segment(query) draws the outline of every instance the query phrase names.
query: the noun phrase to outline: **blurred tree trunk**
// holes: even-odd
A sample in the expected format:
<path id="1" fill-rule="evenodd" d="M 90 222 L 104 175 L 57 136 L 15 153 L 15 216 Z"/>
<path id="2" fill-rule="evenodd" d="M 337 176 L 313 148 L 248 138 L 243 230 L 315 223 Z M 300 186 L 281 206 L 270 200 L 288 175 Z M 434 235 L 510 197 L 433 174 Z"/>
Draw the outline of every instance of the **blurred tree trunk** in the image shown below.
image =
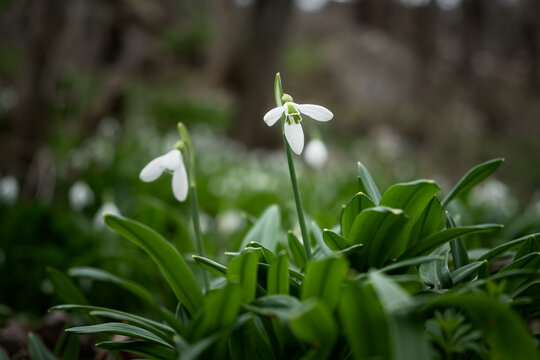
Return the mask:
<path id="1" fill-rule="evenodd" d="M 529 62 L 529 68 L 528 75 L 529 85 L 534 92 L 540 92 L 540 1 L 536 0 L 529 0 L 522 4 L 521 19 L 521 27 L 525 42 L 525 50 L 527 54 Z"/>
<path id="2" fill-rule="evenodd" d="M 279 131 L 269 131 L 263 120 L 263 115 L 274 105 L 273 96 L 273 84 L 274 76 L 278 70 L 278 62 L 282 45 L 286 32 L 286 26 L 291 10 L 291 0 L 257 0 L 248 11 L 246 24 L 239 29 L 238 40 L 228 45 L 233 47 L 218 78 L 237 95 L 238 115 L 231 131 L 231 135 L 241 141 L 249 147 L 263 146 L 267 147 L 274 146 L 279 140 Z M 224 32 L 229 29 L 219 29 Z"/>
<path id="3" fill-rule="evenodd" d="M 484 0 L 464 0 L 462 4 L 462 13 L 463 11 L 462 23 L 461 42 L 462 46 L 460 70 L 464 75 L 471 75 L 473 71 L 473 59 L 475 54 L 483 48 L 483 32 L 485 21 L 485 4 Z"/>

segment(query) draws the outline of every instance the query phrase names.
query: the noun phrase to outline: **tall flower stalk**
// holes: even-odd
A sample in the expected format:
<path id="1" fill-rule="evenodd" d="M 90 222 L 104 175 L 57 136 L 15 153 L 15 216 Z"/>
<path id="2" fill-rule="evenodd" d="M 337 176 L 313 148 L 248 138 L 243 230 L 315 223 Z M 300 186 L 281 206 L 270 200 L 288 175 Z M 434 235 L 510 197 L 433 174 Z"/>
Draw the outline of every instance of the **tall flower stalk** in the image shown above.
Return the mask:
<path id="1" fill-rule="evenodd" d="M 184 153 L 186 154 L 186 158 L 188 173 L 191 211 L 194 231 L 196 237 L 197 249 L 199 256 L 205 257 L 205 255 L 200 222 L 200 218 L 195 171 L 195 161 L 192 143 L 188 132 L 183 123 L 178 123 L 178 129 L 181 139 L 177 146 L 183 147 Z M 207 272 L 203 270 L 203 278 L 205 289 L 208 289 L 209 282 L 208 279 Z"/>
<path id="2" fill-rule="evenodd" d="M 303 241 L 304 248 L 306 253 L 306 257 L 308 261 L 311 259 L 311 246 L 304 215 L 302 204 L 298 187 L 297 178 L 291 151 L 291 147 L 286 137 L 285 128 L 286 115 L 285 113 L 281 116 L 282 134 L 287 156 L 288 165 L 295 201 L 298 217 L 299 224 Z M 280 73 L 276 73 L 274 90 L 276 106 L 279 107 L 283 106 L 283 97 L 284 95 L 281 80 Z"/>

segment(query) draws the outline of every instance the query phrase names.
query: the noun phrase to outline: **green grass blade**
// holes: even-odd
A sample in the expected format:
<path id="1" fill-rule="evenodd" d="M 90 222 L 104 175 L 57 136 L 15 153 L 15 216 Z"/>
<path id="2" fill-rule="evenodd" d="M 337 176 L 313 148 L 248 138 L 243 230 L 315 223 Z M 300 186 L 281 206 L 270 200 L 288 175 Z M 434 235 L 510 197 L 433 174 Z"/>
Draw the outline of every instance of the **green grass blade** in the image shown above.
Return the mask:
<path id="1" fill-rule="evenodd" d="M 430 262 L 442 260 L 443 258 L 439 256 L 430 255 L 428 256 L 421 256 L 400 261 L 393 263 L 378 270 L 378 271 L 383 272 L 387 272 L 395 270 L 401 268 L 406 268 L 412 266 L 419 265 Z"/>
<path id="2" fill-rule="evenodd" d="M 491 175 L 505 160 L 501 158 L 497 158 L 478 165 L 472 169 L 467 172 L 458 182 L 443 200 L 441 204 L 444 209 L 453 199 L 466 192 Z"/>
<path id="3" fill-rule="evenodd" d="M 433 252 L 432 255 L 435 256 L 440 257 L 440 260 L 432 262 L 421 264 L 419 268 L 419 274 L 422 280 L 427 284 L 438 289 L 445 289 L 453 287 L 453 279 L 448 266 L 448 261 L 450 250 L 449 244 L 445 244 Z"/>
<path id="4" fill-rule="evenodd" d="M 267 295 L 281 294 L 288 295 L 289 293 L 289 272 L 288 268 L 289 260 L 288 254 L 284 251 L 276 257 L 274 261 L 270 266 L 268 273 L 267 284 Z"/>
<path id="5" fill-rule="evenodd" d="M 463 266 L 452 272 L 453 284 L 457 284 L 464 281 L 473 276 L 477 273 L 484 264 L 487 264 L 487 261 L 476 261 Z"/>
<path id="6" fill-rule="evenodd" d="M 334 252 L 343 250 L 348 247 L 347 246 L 347 240 L 338 234 L 330 230 L 324 228 L 323 233 L 323 239 L 326 244 L 330 250 L 334 251 Z"/>
<path id="7" fill-rule="evenodd" d="M 97 343 L 96 346 L 101 349 L 112 351 L 118 351 L 127 352 L 143 356 L 150 359 L 160 359 L 167 360 L 176 358 L 177 354 L 175 350 L 168 347 L 161 346 L 154 343 L 143 341 L 134 341 L 108 341 Z"/>
<path id="8" fill-rule="evenodd" d="M 186 308 L 191 315 L 194 315 L 203 303 L 203 295 L 194 277 L 179 252 L 159 234 L 150 228 L 138 222 L 124 217 L 112 215 L 105 215 L 105 223 L 112 229 L 138 246 L 148 254 L 159 267 L 177 298 Z"/>
<path id="9" fill-rule="evenodd" d="M 211 259 L 195 255 L 192 255 L 192 257 L 198 265 L 202 267 L 204 269 L 218 276 L 226 278 L 227 276 L 227 267 Z"/>
<path id="10" fill-rule="evenodd" d="M 244 238 L 239 249 L 240 252 L 252 242 L 256 242 L 273 252 L 275 252 L 279 241 L 279 237 L 281 229 L 281 217 L 279 207 L 276 205 L 272 205 L 266 208 L 252 228 L 248 232 Z"/>
<path id="11" fill-rule="evenodd" d="M 288 243 L 290 252 L 295 263 L 300 269 L 304 269 L 306 265 L 307 259 L 304 247 L 297 237 L 290 231 L 288 233 Z"/>
<path id="12" fill-rule="evenodd" d="M 248 303 L 252 301 L 255 297 L 255 294 L 257 282 L 257 275 L 258 261 L 261 253 L 261 249 L 246 248 L 241 255 L 231 260 L 228 266 L 227 274 L 227 278 L 229 281 L 238 282 L 241 288 L 241 301 Z"/>
<path id="13" fill-rule="evenodd" d="M 28 342 L 28 349 L 30 356 L 31 360 L 56 360 L 56 358 L 45 346 L 38 337 L 36 337 L 33 333 L 29 333 Z"/>
<path id="14" fill-rule="evenodd" d="M 311 262 L 306 266 L 305 278 L 301 290 L 301 300 L 304 301 L 311 298 L 316 298 L 326 303 L 329 310 L 332 310 L 339 300 L 341 285 L 348 270 L 348 261 L 340 258 L 330 258 Z"/>
<path id="15" fill-rule="evenodd" d="M 66 275 L 60 271 L 56 269 L 51 267 L 47 267 L 47 274 L 53 285 L 55 289 L 55 293 L 66 303 L 79 304 L 86 304 L 88 303 L 85 297 L 79 289 L 75 286 L 70 278 Z"/>
<path id="16" fill-rule="evenodd" d="M 394 312 L 410 306 L 412 303 L 412 297 L 394 281 L 386 275 L 377 271 L 371 271 L 369 275 L 369 281 L 372 285 L 384 309 L 388 312 Z"/>
<path id="17" fill-rule="evenodd" d="M 533 236 L 531 235 L 519 248 L 516 253 L 514 257 L 514 261 L 515 261 L 529 254 L 536 252 L 540 252 L 540 244 L 538 240 Z"/>
<path id="18" fill-rule="evenodd" d="M 468 253 L 462 238 L 458 236 L 458 238 L 451 240 L 450 244 L 451 252 L 454 263 L 454 268 L 458 269 L 468 264 L 470 260 L 469 259 Z M 452 217 L 446 212 L 447 222 L 447 228 L 455 228 L 456 225 Z"/>
<path id="19" fill-rule="evenodd" d="M 375 205 L 379 204 L 381 198 L 381 194 L 368 169 L 360 162 L 357 163 L 358 169 L 358 180 L 360 191 L 366 194 L 372 200 Z"/>
<path id="20" fill-rule="evenodd" d="M 524 236 L 517 239 L 512 240 L 502 244 L 494 248 L 487 253 L 478 258 L 477 260 L 486 260 L 490 262 L 505 254 L 505 253 L 513 248 L 518 246 L 528 239 L 530 236 L 539 237 L 540 233 L 536 233 L 530 235 Z"/>
<path id="21" fill-rule="evenodd" d="M 376 206 L 373 202 L 366 194 L 360 192 L 353 196 L 353 197 L 343 209 L 341 217 L 341 234 L 346 240 L 349 236 L 355 219 L 359 213 L 368 208 Z"/>

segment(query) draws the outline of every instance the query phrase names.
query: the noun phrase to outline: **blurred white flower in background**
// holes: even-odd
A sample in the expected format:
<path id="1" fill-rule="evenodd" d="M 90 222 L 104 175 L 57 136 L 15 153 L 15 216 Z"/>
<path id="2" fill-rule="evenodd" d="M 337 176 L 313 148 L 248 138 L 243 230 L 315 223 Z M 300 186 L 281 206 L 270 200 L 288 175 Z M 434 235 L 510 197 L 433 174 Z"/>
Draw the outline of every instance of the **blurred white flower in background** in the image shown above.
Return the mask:
<path id="1" fill-rule="evenodd" d="M 71 208 L 76 211 L 80 211 L 94 202 L 94 193 L 86 182 L 79 180 L 74 183 L 70 188 L 68 192 L 68 196 L 69 202 Z"/>
<path id="2" fill-rule="evenodd" d="M 118 208 L 113 202 L 108 201 L 104 203 L 103 203 L 96 213 L 93 220 L 94 227 L 100 229 L 105 227 L 104 216 L 104 215 L 108 214 L 115 215 L 120 215 L 120 212 Z"/>
<path id="3" fill-rule="evenodd" d="M 13 204 L 17 200 L 19 193 L 19 186 L 17 181 L 14 176 L 8 175 L 0 179 L 0 201 L 9 205 Z"/>
<path id="4" fill-rule="evenodd" d="M 218 214 L 217 219 L 217 224 L 218 230 L 221 234 L 228 235 L 235 233 L 243 229 L 245 225 L 245 217 L 241 211 L 237 210 L 227 210 Z"/>
<path id="5" fill-rule="evenodd" d="M 508 187 L 503 183 L 494 179 L 490 179 L 484 184 L 473 189 L 470 194 L 469 197 L 470 204 L 484 209 L 499 216 L 507 218 L 515 214 L 518 209 L 518 200 L 511 195 Z"/>
<path id="6" fill-rule="evenodd" d="M 304 134 L 300 123 L 302 120 L 301 113 L 310 117 L 315 120 L 325 122 L 331 120 L 333 117 L 333 113 L 324 107 L 319 105 L 307 104 L 296 104 L 290 95 L 284 94 L 282 98 L 283 102 L 283 105 L 272 109 L 264 115 L 264 120 L 268 126 L 274 125 L 281 117 L 285 113 L 286 116 L 284 126 L 285 136 L 292 150 L 298 155 L 302 152 L 304 145 Z"/>
<path id="7" fill-rule="evenodd" d="M 180 201 L 184 201 L 187 197 L 188 191 L 188 176 L 180 151 L 176 149 L 174 149 L 163 155 L 156 158 L 148 163 L 142 170 L 140 174 L 140 179 L 145 182 L 151 182 L 159 178 L 164 171 L 172 172 L 172 187 L 175 198 Z"/>
<path id="8" fill-rule="evenodd" d="M 307 145 L 305 150 L 304 157 L 307 163 L 311 166 L 316 169 L 321 169 L 324 165 L 328 158 L 328 151 L 326 146 L 322 140 L 318 139 L 312 139 Z"/>

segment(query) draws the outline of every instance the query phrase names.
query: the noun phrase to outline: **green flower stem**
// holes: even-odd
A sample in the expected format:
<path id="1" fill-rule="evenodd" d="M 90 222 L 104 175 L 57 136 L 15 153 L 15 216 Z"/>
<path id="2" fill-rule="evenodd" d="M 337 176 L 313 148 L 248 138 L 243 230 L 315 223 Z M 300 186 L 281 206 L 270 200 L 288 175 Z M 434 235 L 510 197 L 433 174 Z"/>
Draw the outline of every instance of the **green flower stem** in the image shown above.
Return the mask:
<path id="1" fill-rule="evenodd" d="M 310 241 L 305 221 L 303 209 L 299 191 L 298 188 L 297 178 L 291 151 L 290 146 L 285 136 L 284 129 L 285 114 L 282 117 L 282 134 L 287 156 L 289 172 L 294 195 L 295 201 L 302 238 L 307 260 L 310 261 L 311 257 L 311 250 Z M 275 96 L 276 106 L 282 106 L 282 100 L 283 92 L 280 73 L 277 73 L 275 79 L 274 94 Z"/>
<path id="2" fill-rule="evenodd" d="M 197 191 L 197 187 L 195 173 L 195 164 L 193 148 L 188 131 L 182 123 L 178 123 L 178 130 L 182 140 L 185 154 L 187 152 L 186 160 L 187 164 L 189 183 L 189 191 L 193 225 L 196 239 L 198 255 L 205 258 L 205 253 L 204 248 L 200 223 L 200 215 Z M 208 289 L 209 282 L 207 272 L 203 270 L 203 280 L 205 289 Z"/>

